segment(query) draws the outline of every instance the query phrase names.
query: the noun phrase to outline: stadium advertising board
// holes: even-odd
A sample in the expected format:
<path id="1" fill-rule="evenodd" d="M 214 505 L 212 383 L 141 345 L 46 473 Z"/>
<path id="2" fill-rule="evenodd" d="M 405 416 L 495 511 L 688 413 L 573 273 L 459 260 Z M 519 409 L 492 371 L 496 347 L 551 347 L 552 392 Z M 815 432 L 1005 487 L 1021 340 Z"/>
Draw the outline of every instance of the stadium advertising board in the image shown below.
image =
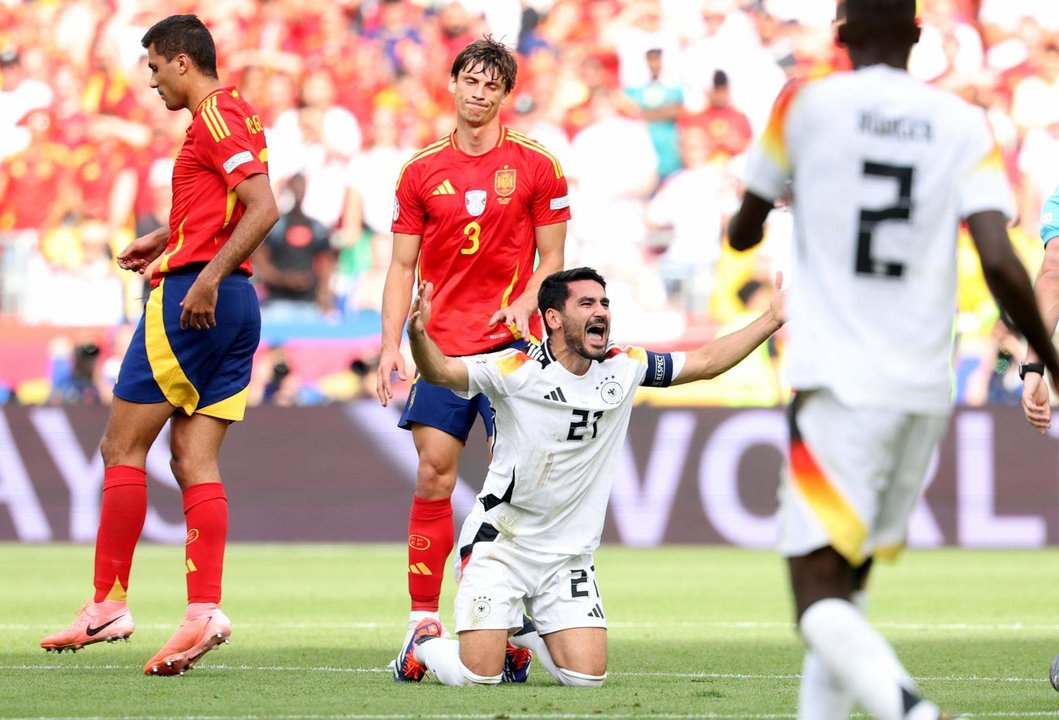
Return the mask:
<path id="1" fill-rule="evenodd" d="M 356 541 L 403 542 L 417 462 L 409 434 L 396 428 L 396 412 L 368 401 L 341 406 L 293 409 L 265 407 L 248 410 L 247 421 L 231 428 L 220 460 L 231 505 L 232 541 Z M 781 409 L 659 408 L 637 407 L 614 486 L 604 541 L 640 546 L 668 543 L 716 543 L 768 549 L 776 534 L 776 493 L 787 421 Z M 1042 438 L 1031 431 L 1017 408 L 959 409 L 935 463 L 931 485 L 913 516 L 909 540 L 912 546 L 1025 547 L 1059 544 L 1059 433 Z M 82 407 L 8 407 L 0 410 L 0 540 L 94 542 L 103 472 L 97 446 L 106 418 L 106 409 Z M 149 509 L 143 537 L 160 542 L 182 542 L 185 535 L 179 494 L 168 466 L 168 436 L 164 434 L 148 459 Z M 469 442 L 454 500 L 458 516 L 468 511 L 483 476 L 488 456 L 478 428 Z"/>

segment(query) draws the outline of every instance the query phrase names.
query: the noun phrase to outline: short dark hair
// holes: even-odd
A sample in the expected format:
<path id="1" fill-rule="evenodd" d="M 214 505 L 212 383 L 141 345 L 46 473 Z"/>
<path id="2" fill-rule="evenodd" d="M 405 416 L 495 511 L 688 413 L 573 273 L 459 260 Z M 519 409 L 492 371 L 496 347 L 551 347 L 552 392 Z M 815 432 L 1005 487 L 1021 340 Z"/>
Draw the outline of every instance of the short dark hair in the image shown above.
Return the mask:
<path id="1" fill-rule="evenodd" d="M 840 43 L 849 46 L 880 45 L 913 45 L 919 40 L 920 30 L 916 20 L 916 0 L 842 0 L 837 8 L 836 16 L 840 23 L 837 36 Z"/>
<path id="2" fill-rule="evenodd" d="M 548 309 L 555 309 L 561 311 L 570 295 L 569 283 L 584 280 L 591 280 L 597 282 L 605 289 L 606 283 L 603 277 L 593 268 L 585 267 L 571 269 L 555 272 L 544 279 L 538 292 L 538 307 L 542 314 Z"/>
<path id="3" fill-rule="evenodd" d="M 475 41 L 467 46 L 456 56 L 451 69 L 451 78 L 456 79 L 461 71 L 471 71 L 479 68 L 488 73 L 494 73 L 502 80 L 505 93 L 509 93 L 514 88 L 517 74 L 517 62 L 515 56 L 507 46 L 488 35 Z"/>
<path id="4" fill-rule="evenodd" d="M 213 39 L 208 29 L 195 14 L 169 16 L 152 26 L 141 39 L 141 45 L 148 50 L 153 43 L 156 52 L 170 62 L 179 53 L 185 53 L 203 74 L 214 79 L 218 77 L 216 63 L 216 51 Z"/>

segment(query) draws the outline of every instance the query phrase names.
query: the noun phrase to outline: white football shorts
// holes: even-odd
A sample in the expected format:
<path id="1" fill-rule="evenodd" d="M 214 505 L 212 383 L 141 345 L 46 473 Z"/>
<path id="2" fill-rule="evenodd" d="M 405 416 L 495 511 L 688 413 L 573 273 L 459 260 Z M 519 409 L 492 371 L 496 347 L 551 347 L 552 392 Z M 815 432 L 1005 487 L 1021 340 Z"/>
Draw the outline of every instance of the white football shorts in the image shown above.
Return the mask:
<path id="1" fill-rule="evenodd" d="M 856 568 L 871 556 L 886 560 L 895 560 L 905 543 L 909 517 L 924 488 L 933 453 L 944 436 L 951 413 L 915 414 L 893 409 L 844 406 L 828 389 L 797 392 L 791 407 L 791 435 L 786 468 L 779 488 L 780 554 L 789 557 L 802 556 L 830 544 Z"/>
<path id="2" fill-rule="evenodd" d="M 573 556 L 532 552 L 515 545 L 501 534 L 494 540 L 474 543 L 469 557 L 457 574 L 458 583 L 455 601 L 455 629 L 457 633 L 470 630 L 500 629 L 509 630 L 520 629 L 523 624 L 523 609 L 533 620 L 541 635 L 577 627 L 607 627 L 601 598 L 595 576 L 593 555 L 587 554 Z"/>

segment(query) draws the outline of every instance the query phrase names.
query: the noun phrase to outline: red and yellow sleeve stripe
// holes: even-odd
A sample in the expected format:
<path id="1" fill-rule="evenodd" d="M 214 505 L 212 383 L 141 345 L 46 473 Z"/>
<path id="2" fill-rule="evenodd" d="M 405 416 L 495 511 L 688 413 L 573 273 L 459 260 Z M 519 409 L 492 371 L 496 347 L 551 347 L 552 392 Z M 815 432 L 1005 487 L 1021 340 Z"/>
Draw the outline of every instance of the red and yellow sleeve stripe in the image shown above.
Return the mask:
<path id="1" fill-rule="evenodd" d="M 217 99 L 218 95 L 214 94 L 205 99 L 200 106 L 200 113 L 211 135 L 216 142 L 220 142 L 231 135 L 231 133 L 221 111 L 217 107 Z"/>

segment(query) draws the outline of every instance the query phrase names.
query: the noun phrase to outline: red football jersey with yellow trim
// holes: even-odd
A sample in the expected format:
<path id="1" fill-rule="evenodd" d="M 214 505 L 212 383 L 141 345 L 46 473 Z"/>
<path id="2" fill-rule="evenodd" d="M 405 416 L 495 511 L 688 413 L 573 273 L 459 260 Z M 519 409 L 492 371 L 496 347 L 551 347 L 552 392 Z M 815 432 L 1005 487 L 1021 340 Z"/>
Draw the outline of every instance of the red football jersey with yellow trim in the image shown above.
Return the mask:
<path id="1" fill-rule="evenodd" d="M 189 264 L 209 262 L 227 240 L 246 208 L 237 198 L 234 188 L 246 178 L 256 174 L 267 174 L 267 148 L 264 133 L 257 114 L 241 97 L 233 86 L 209 94 L 197 107 L 173 170 L 173 204 L 170 216 L 170 237 L 161 263 L 151 281 L 156 285 L 164 274 Z M 249 257 L 239 267 L 249 275 L 252 271 Z"/>
<path id="2" fill-rule="evenodd" d="M 468 355 L 488 351 L 516 339 L 512 329 L 502 325 L 488 326 L 489 317 L 523 293 L 533 272 L 536 251 L 535 228 L 570 220 L 567 181 L 558 161 L 542 145 L 525 136 L 503 127 L 496 147 L 481 156 L 469 156 L 458 148 L 453 134 L 422 149 L 403 168 L 397 184 L 392 232 L 422 236 L 418 273 L 421 281 L 433 282 L 435 291 L 428 331 L 446 355 Z M 541 337 L 541 320 L 537 313 L 531 320 L 531 334 Z"/>

